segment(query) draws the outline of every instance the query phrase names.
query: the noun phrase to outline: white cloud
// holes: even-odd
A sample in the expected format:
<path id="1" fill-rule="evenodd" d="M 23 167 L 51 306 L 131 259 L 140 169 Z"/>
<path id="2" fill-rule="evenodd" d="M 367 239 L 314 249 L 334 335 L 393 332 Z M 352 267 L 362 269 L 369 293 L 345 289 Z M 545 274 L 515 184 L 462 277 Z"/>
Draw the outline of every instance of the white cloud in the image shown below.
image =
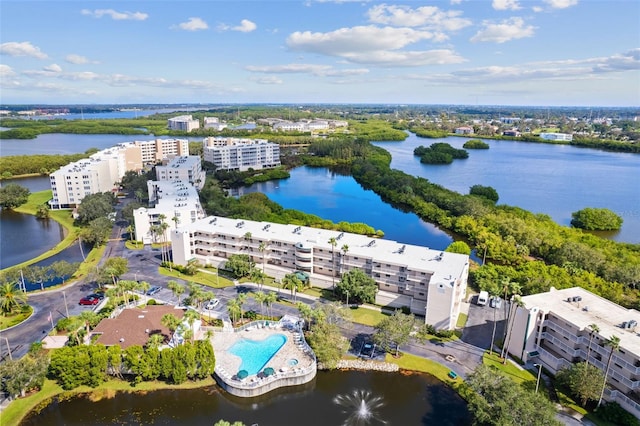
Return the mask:
<path id="1" fill-rule="evenodd" d="M 194 31 L 205 30 L 209 28 L 207 23 L 202 19 L 198 17 L 190 17 L 188 21 L 172 26 L 171 29 L 179 29 L 187 31 Z"/>
<path id="2" fill-rule="evenodd" d="M 92 61 L 91 61 L 87 58 L 83 56 L 75 54 L 70 54 L 65 57 L 66 61 L 73 64 L 79 64 L 96 63 L 98 62 Z"/>
<path id="3" fill-rule="evenodd" d="M 327 33 L 295 32 L 287 38 L 287 45 L 293 50 L 315 53 L 342 58 L 353 63 L 400 67 L 464 62 L 464 59 L 448 49 L 424 51 L 400 51 L 406 46 L 427 39 L 434 39 L 435 35 L 431 32 L 415 30 L 410 28 L 402 28 L 367 26 L 360 26 L 351 28 L 344 28 Z"/>
<path id="4" fill-rule="evenodd" d="M 97 9 L 92 11 L 87 9 L 80 10 L 82 15 L 91 16 L 97 18 L 101 18 L 104 16 L 108 16 L 115 20 L 130 20 L 143 21 L 148 18 L 148 14 L 140 12 L 119 12 L 112 9 Z"/>
<path id="5" fill-rule="evenodd" d="M 545 0 L 543 1 L 552 7 L 552 8 L 557 9 L 562 9 L 570 7 L 578 4 L 578 0 Z"/>
<path id="6" fill-rule="evenodd" d="M 242 19 L 240 25 L 232 26 L 224 23 L 220 23 L 217 27 L 217 31 L 232 31 L 247 32 L 251 32 L 257 29 L 257 25 L 251 21 L 246 19 Z"/>
<path id="7" fill-rule="evenodd" d="M 267 85 L 278 85 L 283 84 L 283 80 L 277 77 L 273 76 L 264 76 L 266 77 L 252 78 L 250 79 L 258 84 Z"/>
<path id="8" fill-rule="evenodd" d="M 375 6 L 368 10 L 367 14 L 370 21 L 377 24 L 405 27 L 420 27 L 427 29 L 449 31 L 455 31 L 471 25 L 471 20 L 460 17 L 462 11 L 443 11 L 434 6 L 424 6 L 413 9 L 407 6 L 401 6 L 381 4 Z"/>
<path id="9" fill-rule="evenodd" d="M 492 5 L 492 7 L 496 10 L 516 10 L 521 9 L 521 7 L 518 1 L 519 0 L 493 0 Z"/>
<path id="10" fill-rule="evenodd" d="M 0 64 L 0 77 L 4 78 L 13 76 L 16 74 L 15 73 L 11 67 L 7 65 L 3 64 Z"/>
<path id="11" fill-rule="evenodd" d="M 0 54 L 12 56 L 16 57 L 19 56 L 28 56 L 33 57 L 39 59 L 45 59 L 49 57 L 44 53 L 38 47 L 34 46 L 29 42 L 5 42 L 0 45 Z"/>
<path id="12" fill-rule="evenodd" d="M 513 17 L 508 19 L 504 20 L 499 23 L 493 23 L 489 21 L 483 21 L 482 25 L 483 27 L 469 40 L 473 42 L 488 42 L 503 43 L 511 40 L 534 36 L 535 27 L 531 25 L 525 25 L 524 19 L 517 17 Z"/>
<path id="13" fill-rule="evenodd" d="M 318 76 L 328 76 L 333 77 L 337 76 L 356 75 L 364 74 L 370 71 L 366 69 L 350 69 L 338 70 L 328 65 L 304 64 L 288 64 L 284 65 L 262 66 L 247 66 L 245 69 L 252 72 L 256 72 L 268 74 L 310 74 Z"/>
<path id="14" fill-rule="evenodd" d="M 54 73 L 58 73 L 62 72 L 62 68 L 59 65 L 55 64 L 51 64 L 51 65 L 43 67 L 43 69 L 45 72 Z"/>
<path id="15" fill-rule="evenodd" d="M 539 13 L 543 11 L 544 9 L 541 7 L 537 6 L 533 6 L 532 9 L 534 12 Z"/>

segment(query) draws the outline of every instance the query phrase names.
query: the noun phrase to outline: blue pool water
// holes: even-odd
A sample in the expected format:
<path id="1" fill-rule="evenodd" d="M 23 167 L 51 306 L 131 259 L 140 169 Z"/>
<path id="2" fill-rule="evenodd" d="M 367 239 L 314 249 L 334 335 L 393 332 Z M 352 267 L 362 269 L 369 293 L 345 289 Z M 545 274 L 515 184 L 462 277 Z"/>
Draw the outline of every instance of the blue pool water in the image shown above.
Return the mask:
<path id="1" fill-rule="evenodd" d="M 242 339 L 233 345 L 228 352 L 234 355 L 239 356 L 242 360 L 239 370 L 246 370 L 250 376 L 258 373 L 262 370 L 277 351 L 283 346 L 286 341 L 286 336 L 282 334 L 274 334 L 263 340 L 259 341 L 247 339 Z"/>

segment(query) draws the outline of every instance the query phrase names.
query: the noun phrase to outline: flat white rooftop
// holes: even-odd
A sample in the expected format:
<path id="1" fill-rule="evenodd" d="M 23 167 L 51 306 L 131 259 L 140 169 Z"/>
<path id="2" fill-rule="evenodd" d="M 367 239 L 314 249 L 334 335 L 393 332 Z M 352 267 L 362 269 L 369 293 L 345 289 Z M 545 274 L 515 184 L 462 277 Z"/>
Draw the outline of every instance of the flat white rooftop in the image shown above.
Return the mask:
<path id="1" fill-rule="evenodd" d="M 348 245 L 348 256 L 360 256 L 374 259 L 378 262 L 399 265 L 405 265 L 411 268 L 433 273 L 432 282 L 443 281 L 447 282 L 457 279 L 469 260 L 468 256 L 460 254 L 443 252 L 439 250 L 433 250 L 426 247 L 399 243 L 392 240 L 369 237 L 362 235 L 289 224 L 282 224 L 236 219 L 214 216 L 210 216 L 183 227 L 180 230 L 215 232 L 221 232 L 241 236 L 249 232 L 253 238 L 261 240 L 277 240 L 303 244 L 331 251 L 333 247 L 329 243 L 330 238 L 336 238 L 337 244 L 334 249 L 336 253 L 340 253 L 343 246 Z"/>
<path id="2" fill-rule="evenodd" d="M 557 291 L 554 287 L 548 292 L 523 297 L 522 300 L 528 309 L 537 307 L 547 312 L 552 312 L 580 329 L 589 330 L 588 326 L 595 323 L 600 329 L 599 335 L 605 338 L 615 335 L 621 339 L 620 346 L 640 356 L 640 337 L 638 333 L 640 329 L 640 312 L 633 309 L 627 309 L 592 293 L 580 287 L 574 287 Z M 635 320 L 638 325 L 635 329 L 624 329 L 620 327 L 623 323 Z M 567 302 L 568 298 L 581 297 L 580 301 Z"/>

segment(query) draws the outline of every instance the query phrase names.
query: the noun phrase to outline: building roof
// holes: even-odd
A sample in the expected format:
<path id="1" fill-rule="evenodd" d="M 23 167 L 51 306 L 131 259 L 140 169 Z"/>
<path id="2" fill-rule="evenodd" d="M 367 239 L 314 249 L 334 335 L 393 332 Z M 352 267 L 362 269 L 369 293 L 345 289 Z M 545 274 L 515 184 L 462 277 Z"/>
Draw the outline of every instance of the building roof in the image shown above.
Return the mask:
<path id="1" fill-rule="evenodd" d="M 137 308 L 125 309 L 115 318 L 111 318 L 103 319 L 94 329 L 92 333 L 100 335 L 96 342 L 107 346 L 120 345 L 122 349 L 135 345 L 139 345 L 144 346 L 148 341 L 151 335 L 159 333 L 165 336 L 165 343 L 169 341 L 171 337 L 171 333 L 169 329 L 161 323 L 162 316 L 168 313 L 175 315 L 178 319 L 182 319 L 184 313 L 184 309 L 177 309 L 172 305 L 150 305 L 141 309 Z"/>
<path id="2" fill-rule="evenodd" d="M 588 325 L 597 324 L 600 330 L 599 335 L 606 339 L 614 335 L 621 339 L 620 346 L 640 356 L 640 327 L 634 329 L 628 329 L 620 327 L 624 323 L 633 320 L 640 326 L 640 317 L 640 312 L 633 309 L 627 309 L 592 293 L 580 287 L 575 287 L 559 290 L 552 287 L 550 291 L 523 297 L 522 300 L 528 309 L 537 307 L 546 312 L 552 312 L 558 316 L 582 330 L 589 330 Z M 582 299 L 569 302 L 567 298 L 575 298 L 575 296 Z"/>
<path id="3" fill-rule="evenodd" d="M 344 245 L 348 246 L 347 256 L 352 256 L 375 259 L 380 262 L 398 265 L 406 265 L 414 269 L 430 272 L 433 276 L 431 282 L 451 282 L 458 278 L 460 274 L 469 261 L 469 257 L 465 255 L 434 250 L 421 246 L 400 243 L 396 241 L 337 231 L 286 224 L 280 224 L 228 218 L 215 216 L 210 216 L 180 228 L 180 231 L 194 231 L 221 232 L 241 236 L 249 232 L 253 238 L 260 240 L 277 240 L 296 243 L 339 253 Z M 330 238 L 336 238 L 337 245 L 333 248 L 329 242 Z"/>

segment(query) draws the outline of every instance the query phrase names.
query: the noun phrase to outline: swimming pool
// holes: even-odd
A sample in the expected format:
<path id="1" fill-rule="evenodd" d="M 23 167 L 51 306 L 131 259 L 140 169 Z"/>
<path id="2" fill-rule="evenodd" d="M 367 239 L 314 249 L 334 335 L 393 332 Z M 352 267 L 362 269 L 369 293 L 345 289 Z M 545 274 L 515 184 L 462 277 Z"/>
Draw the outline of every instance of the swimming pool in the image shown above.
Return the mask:
<path id="1" fill-rule="evenodd" d="M 284 344 L 287 339 L 285 335 L 281 334 L 274 334 L 262 340 L 258 341 L 244 338 L 238 341 L 229 348 L 228 352 L 241 358 L 242 361 L 239 370 L 246 370 L 249 375 L 254 375 L 260 372 Z"/>

